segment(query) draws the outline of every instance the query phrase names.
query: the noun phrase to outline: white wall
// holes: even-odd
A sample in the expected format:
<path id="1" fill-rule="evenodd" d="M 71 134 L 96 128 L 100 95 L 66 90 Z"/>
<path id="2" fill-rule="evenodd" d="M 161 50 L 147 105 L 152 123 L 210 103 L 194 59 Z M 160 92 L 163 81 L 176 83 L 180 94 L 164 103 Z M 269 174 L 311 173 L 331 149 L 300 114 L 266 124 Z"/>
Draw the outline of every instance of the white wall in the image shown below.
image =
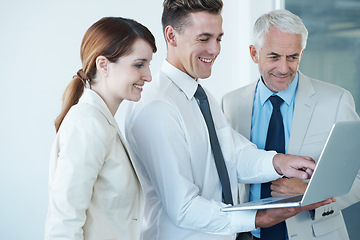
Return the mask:
<path id="1" fill-rule="evenodd" d="M 73 75 L 81 68 L 79 49 L 83 34 L 92 23 L 105 16 L 120 16 L 134 18 L 148 27 L 156 37 L 158 49 L 150 66 L 154 74 L 158 70 L 165 56 L 165 44 L 162 36 L 160 20 L 162 8 L 162 0 L 139 0 L 135 1 L 121 0 L 106 0 L 102 1 L 86 0 L 65 0 L 39 1 L 13 0 L 15 1 L 0 1 L 0 45 L 1 91 L 0 98 L 2 112 L 0 122 L 0 239 L 10 240 L 33 239 L 42 239 L 44 221 L 47 209 L 48 156 L 55 133 L 53 122 L 60 110 L 62 93 Z M 255 80 L 258 76 L 256 66 L 251 63 L 248 51 L 250 40 L 251 25 L 258 15 L 275 7 L 273 0 L 224 0 L 225 5 L 223 12 L 225 34 L 222 44 L 222 52 L 215 64 L 212 78 L 202 82 L 215 96 L 219 101 L 225 93 Z M 121 126 L 122 118 L 121 111 L 117 115 Z"/>

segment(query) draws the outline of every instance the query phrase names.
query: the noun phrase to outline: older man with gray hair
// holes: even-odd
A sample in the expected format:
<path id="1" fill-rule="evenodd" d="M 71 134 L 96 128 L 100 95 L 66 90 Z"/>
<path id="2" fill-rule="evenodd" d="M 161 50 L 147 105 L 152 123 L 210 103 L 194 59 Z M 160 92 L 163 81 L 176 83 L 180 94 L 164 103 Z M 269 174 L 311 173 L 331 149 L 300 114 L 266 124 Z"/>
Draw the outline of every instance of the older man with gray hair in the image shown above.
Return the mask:
<path id="1" fill-rule="evenodd" d="M 356 120 L 360 118 L 355 111 L 355 105 L 351 94 L 346 90 L 337 86 L 307 77 L 298 70 L 300 61 L 306 46 L 308 31 L 299 17 L 286 10 L 275 10 L 261 16 L 255 23 L 253 35 L 253 45 L 250 45 L 250 55 L 253 61 L 258 65 L 260 76 L 258 81 L 229 93 L 224 96 L 222 104 L 223 111 L 234 129 L 249 139 L 261 149 L 270 150 L 290 154 L 310 156 L 317 161 L 334 122 Z M 270 228 L 261 228 L 248 234 L 243 234 L 243 239 L 275 239 L 306 240 L 313 239 L 340 240 L 349 239 L 345 224 L 340 210 L 360 200 L 360 177 L 359 173 L 350 192 L 346 197 L 337 197 L 337 202 L 317 209 L 303 212 Z M 239 196 L 240 202 L 245 202 L 269 196 L 300 194 L 304 193 L 307 183 L 295 178 L 283 178 L 264 184 L 240 185 Z"/>

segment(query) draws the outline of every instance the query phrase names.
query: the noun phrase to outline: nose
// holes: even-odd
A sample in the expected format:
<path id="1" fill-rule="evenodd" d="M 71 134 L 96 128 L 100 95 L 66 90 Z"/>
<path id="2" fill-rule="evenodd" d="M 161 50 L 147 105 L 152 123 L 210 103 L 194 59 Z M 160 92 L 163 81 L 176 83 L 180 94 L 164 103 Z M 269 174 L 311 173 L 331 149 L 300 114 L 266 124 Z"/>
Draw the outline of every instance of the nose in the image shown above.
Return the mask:
<path id="1" fill-rule="evenodd" d="M 280 61 L 279 62 L 279 71 L 283 74 L 284 74 L 288 73 L 289 69 L 289 63 L 286 58 L 285 56 L 283 59 L 282 57 Z"/>
<path id="2" fill-rule="evenodd" d="M 151 72 L 149 67 L 147 67 L 143 75 L 142 80 L 147 81 L 145 82 L 149 82 L 152 81 L 152 77 Z"/>
<path id="3" fill-rule="evenodd" d="M 219 55 L 221 50 L 221 46 L 220 42 L 216 39 L 214 39 L 214 40 L 210 42 L 209 51 L 210 54 L 215 56 Z"/>

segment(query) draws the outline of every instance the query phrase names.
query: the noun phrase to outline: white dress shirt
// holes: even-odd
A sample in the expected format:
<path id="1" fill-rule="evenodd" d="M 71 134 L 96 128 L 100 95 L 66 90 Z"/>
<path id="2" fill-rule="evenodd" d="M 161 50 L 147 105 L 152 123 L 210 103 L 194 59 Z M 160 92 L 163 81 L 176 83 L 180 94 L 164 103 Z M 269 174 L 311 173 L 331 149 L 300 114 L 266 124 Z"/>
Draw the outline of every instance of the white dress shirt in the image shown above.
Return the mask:
<path id="1" fill-rule="evenodd" d="M 144 218 L 145 228 L 142 235 L 142 239 L 173 239 L 199 240 L 220 239 L 235 239 L 235 233 L 254 229 L 256 211 L 221 212 L 220 208 L 226 206 L 222 201 L 222 191 L 210 144 L 208 132 L 205 121 L 196 100 L 193 96 L 198 84 L 195 80 L 166 61 L 165 60 L 159 74 L 144 92 L 141 100 L 137 103 L 130 104 L 125 125 L 126 136 L 134 155 L 134 159 L 144 191 L 146 200 Z M 272 161 L 275 152 L 266 152 L 258 149 L 249 141 L 230 127 L 215 99 L 207 92 L 210 106 L 216 130 L 229 175 L 234 204 L 238 203 L 237 196 L 237 183 L 257 183 L 270 181 L 280 177 L 273 168 Z"/>
<path id="2" fill-rule="evenodd" d="M 86 88 L 78 103 L 71 108 L 64 119 L 56 136 L 51 153 L 49 180 L 49 206 L 45 226 L 45 239 L 100 240 L 117 240 L 122 239 L 135 240 L 140 238 L 141 224 L 143 213 L 144 200 L 141 187 L 125 147 L 125 143 L 122 138 L 116 122 L 106 104 L 98 94 Z"/>

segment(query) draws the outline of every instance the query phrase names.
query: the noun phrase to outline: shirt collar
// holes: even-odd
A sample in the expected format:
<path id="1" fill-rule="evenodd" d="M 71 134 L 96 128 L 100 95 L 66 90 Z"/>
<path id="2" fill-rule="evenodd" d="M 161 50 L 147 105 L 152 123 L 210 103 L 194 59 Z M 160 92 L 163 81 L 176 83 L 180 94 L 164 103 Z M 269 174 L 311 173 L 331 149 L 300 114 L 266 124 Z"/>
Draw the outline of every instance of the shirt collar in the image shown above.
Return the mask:
<path id="1" fill-rule="evenodd" d="M 278 92 L 279 93 L 274 93 L 266 87 L 266 86 L 262 80 L 262 78 L 260 75 L 260 81 L 259 79 L 257 90 L 258 88 L 258 93 L 260 96 L 260 101 L 261 105 L 265 105 L 264 104 L 269 97 L 273 95 L 277 95 L 282 98 L 287 105 L 290 105 L 292 100 L 293 100 L 297 90 L 299 75 L 297 71 L 295 78 L 294 79 L 286 90 Z"/>
<path id="2" fill-rule="evenodd" d="M 161 70 L 164 73 L 168 76 L 170 80 L 182 90 L 189 100 L 193 97 L 196 91 L 198 86 L 198 82 L 196 81 L 191 77 L 174 66 L 166 60 L 164 60 Z"/>

